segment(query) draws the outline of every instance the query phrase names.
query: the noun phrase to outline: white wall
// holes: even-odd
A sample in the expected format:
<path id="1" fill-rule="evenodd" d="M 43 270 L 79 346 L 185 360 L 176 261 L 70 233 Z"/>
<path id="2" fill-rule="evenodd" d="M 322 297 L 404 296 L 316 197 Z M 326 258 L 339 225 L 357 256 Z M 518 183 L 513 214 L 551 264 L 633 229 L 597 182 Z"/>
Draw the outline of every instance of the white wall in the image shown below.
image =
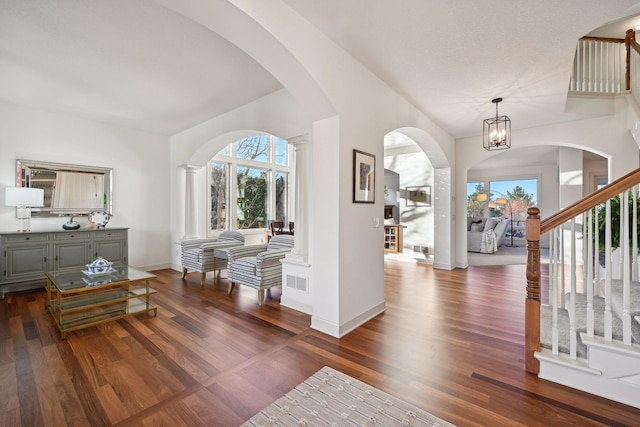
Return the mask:
<path id="1" fill-rule="evenodd" d="M 420 134 L 411 138 L 438 160 L 437 166 L 447 168 L 453 166 L 453 139 L 434 123 L 296 13 L 283 1 L 266 2 L 254 0 L 234 2 L 237 9 L 220 8 L 214 17 L 207 9 L 205 4 L 163 0 L 164 4 L 219 33 L 248 53 L 276 77 L 311 120 L 307 123 L 311 130 L 311 185 L 313 197 L 311 203 L 309 251 L 312 270 L 311 286 L 314 293 L 312 327 L 332 335 L 341 336 L 384 309 L 384 294 L 382 228 L 374 226 L 377 220 L 382 226 L 383 198 L 383 140 L 388 131 L 405 128 Z M 352 204 L 353 154 L 355 148 L 376 156 L 376 200 L 374 204 Z M 268 131 L 251 124 L 265 119 L 247 112 L 245 125 L 234 130 L 258 129 Z M 451 234 L 453 229 L 447 226 L 451 219 L 449 203 L 442 205 L 443 231 Z M 199 143 L 194 141 L 192 148 L 220 137 L 218 132 L 211 129 Z M 446 200 L 450 200 L 452 187 L 448 180 L 441 188 Z M 182 149 L 182 144 L 176 138 L 172 142 L 172 150 Z M 443 257 L 446 263 L 451 263 L 451 253 Z M 238 16 L 238 10 L 243 11 L 247 16 Z M 273 127 L 284 124 L 271 121 Z M 180 189 L 175 189 L 177 203 Z M 181 234 L 177 225 L 174 235 Z M 177 158 L 171 169 L 174 174 Z"/>
<path id="2" fill-rule="evenodd" d="M 573 148 L 565 147 L 560 147 L 558 154 L 559 198 L 559 207 L 564 208 L 579 200 L 583 197 L 583 183 L 584 179 L 583 168 L 583 158 L 582 151 Z"/>
<path id="3" fill-rule="evenodd" d="M 432 187 L 432 205 L 435 201 L 433 195 L 434 169 L 426 155 L 414 143 L 412 147 L 392 148 L 385 149 L 385 168 L 393 171 L 399 174 L 400 180 L 401 198 L 399 204 L 399 210 L 400 224 L 406 227 L 403 231 L 403 248 L 405 252 L 413 253 L 413 246 L 416 245 L 434 248 L 434 206 L 407 206 L 405 194 L 406 187 L 417 186 L 427 185 Z"/>
<path id="4" fill-rule="evenodd" d="M 0 186 L 2 190 L 0 208 L 0 231 L 16 231 L 15 209 L 4 206 L 4 187 L 15 185 L 15 162 L 17 158 L 54 162 L 114 168 L 113 196 L 113 216 L 106 227 L 129 227 L 129 263 L 133 266 L 150 269 L 170 266 L 169 247 L 169 177 L 167 172 L 169 165 L 169 142 L 168 137 L 100 123 L 74 117 L 0 103 L 0 127 L 2 134 L 0 141 Z M 33 231 L 59 230 L 68 218 L 32 218 Z M 83 226 L 87 224 L 86 218 L 76 218 Z"/>

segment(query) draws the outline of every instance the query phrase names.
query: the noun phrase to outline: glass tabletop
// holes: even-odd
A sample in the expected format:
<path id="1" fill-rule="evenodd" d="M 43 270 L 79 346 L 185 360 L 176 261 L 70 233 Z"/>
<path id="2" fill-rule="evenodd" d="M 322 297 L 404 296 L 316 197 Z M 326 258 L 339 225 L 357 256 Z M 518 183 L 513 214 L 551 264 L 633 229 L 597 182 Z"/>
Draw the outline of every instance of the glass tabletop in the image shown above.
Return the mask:
<path id="1" fill-rule="evenodd" d="M 136 269 L 128 266 L 113 267 L 113 270 L 107 273 L 97 274 L 87 274 L 81 271 L 68 271 L 46 272 L 46 276 L 50 279 L 53 286 L 60 292 L 76 292 L 85 288 L 107 287 L 122 283 L 127 283 L 142 280 L 155 278 L 156 276 L 148 272 Z"/>

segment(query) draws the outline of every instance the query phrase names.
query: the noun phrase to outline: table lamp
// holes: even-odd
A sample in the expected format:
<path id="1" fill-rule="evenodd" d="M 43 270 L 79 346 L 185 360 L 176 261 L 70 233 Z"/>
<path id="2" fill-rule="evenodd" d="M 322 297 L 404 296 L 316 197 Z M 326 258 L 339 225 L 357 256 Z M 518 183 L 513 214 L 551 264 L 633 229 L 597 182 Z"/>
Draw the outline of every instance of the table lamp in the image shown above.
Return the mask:
<path id="1" fill-rule="evenodd" d="M 16 215 L 18 222 L 18 232 L 27 232 L 31 231 L 30 223 L 31 215 L 31 207 L 42 207 L 44 204 L 44 190 L 42 189 L 25 187 L 7 187 L 5 193 L 5 206 L 17 206 Z"/>

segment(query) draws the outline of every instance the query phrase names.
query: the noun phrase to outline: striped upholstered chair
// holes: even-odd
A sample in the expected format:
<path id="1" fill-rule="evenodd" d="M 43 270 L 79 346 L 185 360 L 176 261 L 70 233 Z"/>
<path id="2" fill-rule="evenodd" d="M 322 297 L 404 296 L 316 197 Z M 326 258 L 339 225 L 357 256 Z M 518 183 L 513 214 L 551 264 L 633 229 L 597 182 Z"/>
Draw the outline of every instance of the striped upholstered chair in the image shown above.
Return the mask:
<path id="1" fill-rule="evenodd" d="M 268 244 L 242 246 L 228 249 L 228 269 L 230 281 L 228 293 L 231 294 L 235 284 L 245 285 L 258 290 L 258 302 L 261 306 L 263 302 L 265 290 L 282 283 L 282 266 L 280 261 L 293 249 L 294 237 L 290 235 L 277 235 L 270 238 Z"/>
<path id="2" fill-rule="evenodd" d="M 219 250 L 244 245 L 245 237 L 240 233 L 236 231 L 224 231 L 216 239 L 203 241 L 201 240 L 191 241 L 186 241 L 182 243 L 182 252 L 181 259 L 183 271 L 183 280 L 189 270 L 196 271 L 201 273 L 201 285 L 204 286 L 207 271 L 218 271 L 218 276 L 221 269 L 227 268 L 227 260 L 224 251 Z"/>

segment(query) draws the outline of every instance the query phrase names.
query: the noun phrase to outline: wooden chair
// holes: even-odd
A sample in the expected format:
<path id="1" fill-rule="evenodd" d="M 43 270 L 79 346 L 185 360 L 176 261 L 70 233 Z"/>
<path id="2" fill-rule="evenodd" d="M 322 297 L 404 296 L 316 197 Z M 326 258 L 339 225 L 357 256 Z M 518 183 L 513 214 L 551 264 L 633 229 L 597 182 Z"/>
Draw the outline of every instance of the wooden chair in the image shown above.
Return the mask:
<path id="1" fill-rule="evenodd" d="M 271 221 L 270 227 L 271 231 L 271 235 L 273 236 L 281 234 L 285 234 L 284 229 L 284 221 L 280 221 L 276 220 L 278 221 Z"/>

